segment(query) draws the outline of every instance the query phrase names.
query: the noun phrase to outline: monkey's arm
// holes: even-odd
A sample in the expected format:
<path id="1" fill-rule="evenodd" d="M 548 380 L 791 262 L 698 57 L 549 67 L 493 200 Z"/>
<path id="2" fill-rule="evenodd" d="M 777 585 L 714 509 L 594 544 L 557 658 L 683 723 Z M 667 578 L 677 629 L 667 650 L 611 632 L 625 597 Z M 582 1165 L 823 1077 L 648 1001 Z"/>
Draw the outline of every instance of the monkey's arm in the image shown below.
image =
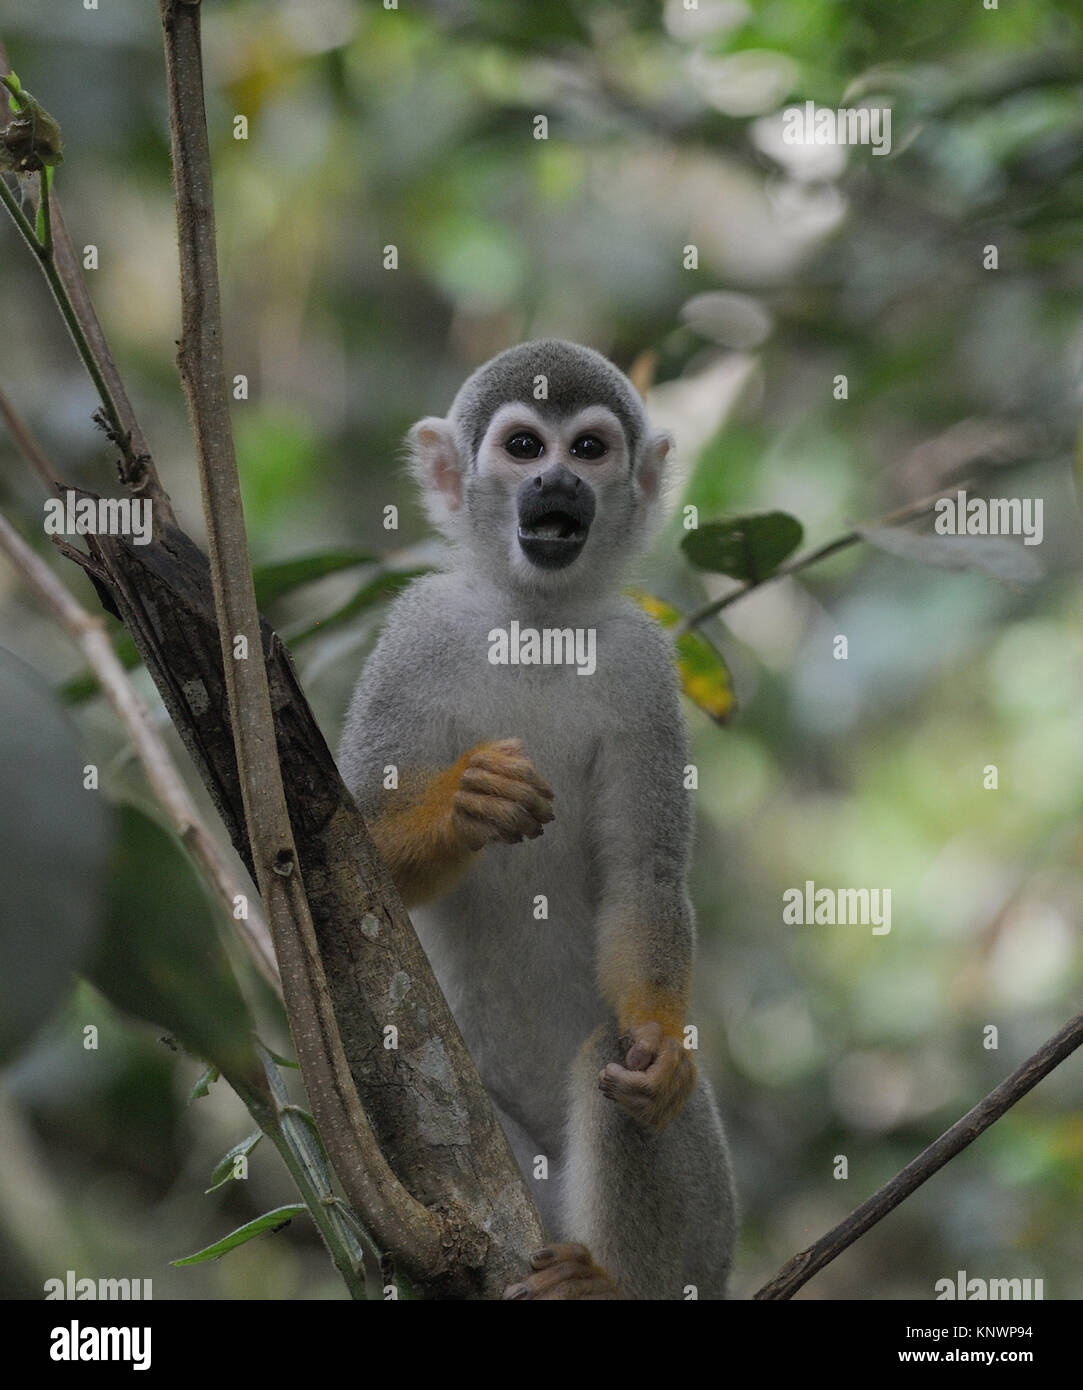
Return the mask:
<path id="1" fill-rule="evenodd" d="M 622 683 L 614 736 L 604 739 L 596 762 L 594 810 L 601 875 L 597 952 L 599 987 L 622 1032 L 623 1062 L 609 1062 L 598 1079 L 602 1091 L 654 1130 L 664 1129 L 681 1110 L 695 1083 L 695 1067 L 684 1042 L 694 943 L 694 920 L 686 888 L 692 837 L 691 805 L 684 784 L 687 750 L 669 641 L 654 623 L 625 644 L 629 668 Z"/>
<path id="2" fill-rule="evenodd" d="M 553 793 L 534 768 L 518 739 L 508 739 L 480 744 L 464 753 L 457 761 L 433 774 L 405 772 L 398 790 L 385 792 L 368 827 L 407 907 L 438 897 L 450 889 L 465 869 L 473 853 L 496 840 L 513 843 L 540 835 L 544 824 L 554 819 L 550 805 Z"/>
<path id="3" fill-rule="evenodd" d="M 431 575 L 413 582 L 395 601 L 354 692 L 340 739 L 337 760 L 343 776 L 408 907 L 446 893 L 469 865 L 472 854 L 491 842 L 535 838 L 552 818 L 551 791 L 515 738 L 470 745 L 474 739 L 462 732 L 454 693 L 473 673 L 464 660 L 472 645 L 456 626 L 446 575 Z M 443 672 L 442 681 L 434 681 L 433 671 Z"/>

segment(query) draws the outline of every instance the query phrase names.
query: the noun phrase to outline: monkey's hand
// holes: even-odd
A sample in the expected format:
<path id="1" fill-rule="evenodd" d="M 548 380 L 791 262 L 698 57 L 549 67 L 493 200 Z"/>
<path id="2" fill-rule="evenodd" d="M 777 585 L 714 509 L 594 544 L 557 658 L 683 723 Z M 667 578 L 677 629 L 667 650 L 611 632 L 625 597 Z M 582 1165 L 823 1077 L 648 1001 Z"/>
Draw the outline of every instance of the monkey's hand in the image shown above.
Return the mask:
<path id="1" fill-rule="evenodd" d="M 599 1075 L 599 1087 L 606 1096 L 618 1102 L 634 1117 L 651 1129 L 659 1132 L 665 1129 L 679 1114 L 694 1087 L 696 1078 L 695 1065 L 681 1038 L 664 1032 L 659 1023 L 650 1021 L 631 1028 L 621 1039 L 621 1046 L 625 1053 L 624 1064 L 609 1062 Z"/>
<path id="2" fill-rule="evenodd" d="M 506 739 L 478 745 L 434 775 L 407 775 L 402 789 L 369 824 L 370 833 L 408 907 L 446 893 L 466 867 L 474 852 L 494 841 L 515 842 L 540 835 L 545 823 L 553 820 L 552 791 L 537 772 L 518 739 Z"/>
<path id="3" fill-rule="evenodd" d="M 540 836 L 546 823 L 555 819 L 552 807 L 553 792 L 526 754 L 521 739 L 509 738 L 479 745 L 470 751 L 455 765 L 459 775 L 450 810 L 452 832 L 466 849 L 475 851 L 496 840 L 511 843 Z"/>
<path id="4" fill-rule="evenodd" d="M 618 1288 L 607 1272 L 594 1262 L 586 1246 L 576 1243 L 556 1243 L 538 1251 L 530 1257 L 532 1273 L 522 1282 L 509 1286 L 504 1293 L 504 1300 L 556 1301 L 561 1300 L 616 1300 L 622 1298 Z"/>

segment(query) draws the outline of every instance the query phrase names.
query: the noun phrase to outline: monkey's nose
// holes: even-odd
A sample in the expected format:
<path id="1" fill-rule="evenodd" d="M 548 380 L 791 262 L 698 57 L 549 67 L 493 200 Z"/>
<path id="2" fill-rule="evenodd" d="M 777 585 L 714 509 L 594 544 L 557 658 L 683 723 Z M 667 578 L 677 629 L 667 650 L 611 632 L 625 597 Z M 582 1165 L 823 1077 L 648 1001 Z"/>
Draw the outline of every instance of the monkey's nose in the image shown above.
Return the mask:
<path id="1" fill-rule="evenodd" d="M 576 497 L 582 487 L 582 480 L 578 475 L 561 463 L 556 468 L 537 475 L 531 480 L 535 491 L 540 492 L 544 490 L 559 496 Z"/>

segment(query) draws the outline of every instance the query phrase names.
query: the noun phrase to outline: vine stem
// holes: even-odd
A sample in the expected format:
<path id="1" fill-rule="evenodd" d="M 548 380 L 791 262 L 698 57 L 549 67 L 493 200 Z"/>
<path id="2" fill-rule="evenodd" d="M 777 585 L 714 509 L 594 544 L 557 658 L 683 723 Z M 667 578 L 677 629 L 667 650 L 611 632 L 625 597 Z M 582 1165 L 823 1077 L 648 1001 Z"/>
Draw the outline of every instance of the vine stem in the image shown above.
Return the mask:
<path id="1" fill-rule="evenodd" d="M 41 193 L 44 216 L 45 240 L 41 240 L 6 181 L 0 176 L 0 199 L 40 265 L 79 355 L 92 381 L 100 400 L 107 425 L 111 434 L 122 449 L 126 449 L 128 438 L 117 403 L 100 367 L 57 266 L 52 228 L 51 195 L 44 169 L 41 175 Z"/>

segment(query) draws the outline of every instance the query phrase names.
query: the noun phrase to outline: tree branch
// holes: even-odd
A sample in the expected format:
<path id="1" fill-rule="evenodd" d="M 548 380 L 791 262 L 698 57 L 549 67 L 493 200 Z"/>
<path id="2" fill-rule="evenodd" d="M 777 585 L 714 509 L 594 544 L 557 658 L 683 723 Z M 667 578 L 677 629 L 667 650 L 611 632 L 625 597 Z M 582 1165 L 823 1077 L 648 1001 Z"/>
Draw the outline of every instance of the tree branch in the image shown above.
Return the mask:
<path id="1" fill-rule="evenodd" d="M 427 1270 L 439 1263 L 443 1222 L 408 1193 L 388 1165 L 358 1100 L 339 1034 L 305 891 L 283 786 L 253 584 L 224 375 L 211 168 L 204 104 L 200 35 L 201 6 L 188 0 L 159 0 L 165 45 L 182 294 L 182 335 L 177 359 L 188 402 L 200 473 L 225 680 L 246 824 L 257 881 L 270 921 L 289 1019 L 308 1096 L 323 1142 L 348 1197 L 382 1243 L 400 1252 L 408 1267 Z"/>
<path id="2" fill-rule="evenodd" d="M 109 640 L 103 620 L 89 615 L 0 513 L 0 549 L 77 644 L 129 736 L 156 797 L 207 880 L 224 905 L 262 974 L 277 992 L 281 992 L 273 949 L 258 903 L 250 902 L 247 921 L 234 916 L 235 898 L 253 896 L 223 856 L 200 816 L 162 740 L 154 728 L 151 713 L 133 686 Z M 29 458 L 42 461 L 47 475 L 51 472 L 38 447 L 0 389 L 0 411 Z"/>
<path id="3" fill-rule="evenodd" d="M 544 1242 L 542 1226 L 489 1099 L 386 868 L 380 860 L 296 679 L 287 650 L 266 622 L 259 633 L 269 676 L 278 746 L 294 838 L 350 1074 L 384 1153 L 407 1191 L 442 1220 L 443 1243 L 433 1264 L 423 1268 L 406 1259 L 403 1266 L 421 1297 L 494 1298 L 521 1275 L 527 1253 Z M 65 546 L 64 553 L 87 572 L 104 606 L 125 624 L 243 862 L 254 872 L 231 729 L 219 633 L 207 558 L 174 521 L 171 510 L 158 505 L 152 543 L 135 547 L 125 536 L 87 535 L 87 554 Z M 116 373 L 96 320 L 86 337 L 102 371 Z M 59 208 L 52 198 L 54 241 L 67 285 Z M 85 300 L 78 263 L 71 258 L 71 295 L 77 307 Z M 133 418 L 124 417 L 135 449 L 143 439 Z M 122 388 L 113 388 L 120 409 L 131 412 Z"/>
<path id="4" fill-rule="evenodd" d="M 810 1247 L 791 1258 L 778 1274 L 752 1296 L 757 1300 L 785 1300 L 884 1217 L 958 1153 L 969 1145 L 1083 1043 L 1083 1013 L 1070 1021 L 990 1093 L 838 1225 Z"/>

